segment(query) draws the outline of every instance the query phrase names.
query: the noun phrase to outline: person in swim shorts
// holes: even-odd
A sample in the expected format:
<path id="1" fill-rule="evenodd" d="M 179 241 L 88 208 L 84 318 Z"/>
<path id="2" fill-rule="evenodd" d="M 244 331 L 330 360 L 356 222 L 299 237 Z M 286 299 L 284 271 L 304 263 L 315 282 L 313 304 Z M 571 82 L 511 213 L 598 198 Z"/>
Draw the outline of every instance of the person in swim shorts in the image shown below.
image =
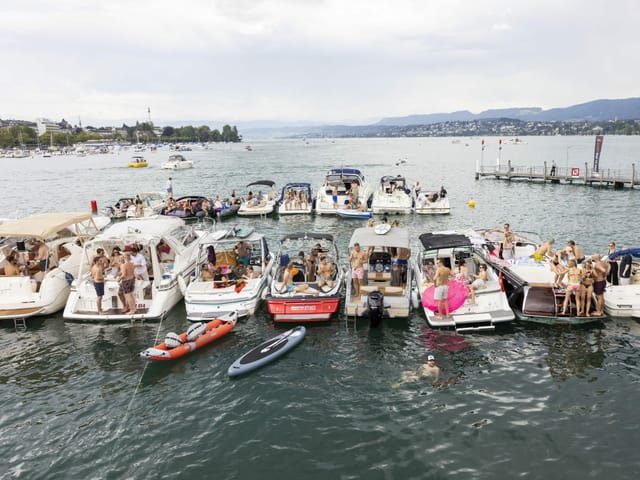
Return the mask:
<path id="1" fill-rule="evenodd" d="M 603 316 L 604 298 L 604 294 L 606 286 L 606 277 L 609 272 L 610 267 L 607 262 L 602 261 L 601 255 L 596 253 L 592 255 L 592 260 L 594 263 L 594 281 L 593 286 L 597 301 L 597 310 L 592 314 L 595 316 Z"/>
<path id="2" fill-rule="evenodd" d="M 435 274 L 434 283 L 435 287 L 434 298 L 437 301 L 438 311 L 436 318 L 442 321 L 443 315 L 443 305 L 444 307 L 444 317 L 449 317 L 448 290 L 448 282 L 451 276 L 451 270 L 444 266 L 442 259 L 438 259 L 437 262 L 438 267 Z"/>
<path id="3" fill-rule="evenodd" d="M 105 283 L 104 274 L 104 269 L 101 256 L 95 256 L 90 271 L 92 278 L 97 297 L 97 310 L 98 314 L 103 314 L 102 303 L 104 292 Z"/>
<path id="4" fill-rule="evenodd" d="M 364 278 L 364 266 L 367 261 L 368 256 L 366 252 L 362 251 L 359 243 L 355 243 L 348 260 L 352 265 L 352 275 L 354 291 L 354 296 L 356 297 L 360 296 L 360 291 Z"/>
<path id="5" fill-rule="evenodd" d="M 135 283 L 134 266 L 131 262 L 131 254 L 127 251 L 122 257 L 122 261 L 118 276 L 120 280 L 120 293 L 122 293 L 125 299 L 122 314 L 136 314 L 136 309 L 134 291 Z"/>

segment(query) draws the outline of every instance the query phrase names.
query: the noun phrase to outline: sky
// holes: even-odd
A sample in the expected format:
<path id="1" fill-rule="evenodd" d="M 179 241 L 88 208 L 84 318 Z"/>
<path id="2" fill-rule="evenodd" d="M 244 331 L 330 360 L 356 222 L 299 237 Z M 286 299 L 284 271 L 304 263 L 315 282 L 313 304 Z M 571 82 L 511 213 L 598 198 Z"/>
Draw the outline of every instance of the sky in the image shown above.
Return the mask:
<path id="1" fill-rule="evenodd" d="M 22 0 L 3 3 L 0 24 L 0 118 L 33 120 L 40 117 L 98 126 L 151 120 L 162 127 L 185 121 L 207 121 L 237 124 L 276 122 L 283 124 L 371 124 L 385 117 L 470 110 L 475 113 L 492 108 L 531 107 L 563 107 L 603 98 L 640 97 L 640 34 L 640 10 L 634 0 L 593 1 L 589 0 L 390 0 L 134 0 Z"/>

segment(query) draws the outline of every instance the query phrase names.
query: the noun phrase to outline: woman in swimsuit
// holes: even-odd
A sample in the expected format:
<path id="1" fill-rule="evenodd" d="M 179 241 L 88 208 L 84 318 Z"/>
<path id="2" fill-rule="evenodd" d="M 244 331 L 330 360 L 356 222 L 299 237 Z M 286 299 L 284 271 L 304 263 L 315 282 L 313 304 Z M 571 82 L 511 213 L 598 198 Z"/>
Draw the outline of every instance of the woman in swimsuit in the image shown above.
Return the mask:
<path id="1" fill-rule="evenodd" d="M 580 291 L 581 303 L 584 307 L 583 314 L 588 317 L 590 316 L 591 305 L 592 301 L 592 297 L 594 290 L 593 284 L 594 282 L 594 275 L 591 260 L 587 260 L 583 269 L 582 274 L 582 285 Z"/>
<path id="2" fill-rule="evenodd" d="M 575 293 L 576 303 L 576 309 L 579 315 L 581 312 L 581 307 L 579 291 L 581 287 L 581 280 L 582 278 L 580 269 L 577 267 L 577 263 L 575 259 L 571 259 L 568 263 L 569 268 L 567 269 L 568 283 L 566 290 L 565 299 L 563 304 L 562 315 L 566 315 L 567 308 L 572 293 Z"/>

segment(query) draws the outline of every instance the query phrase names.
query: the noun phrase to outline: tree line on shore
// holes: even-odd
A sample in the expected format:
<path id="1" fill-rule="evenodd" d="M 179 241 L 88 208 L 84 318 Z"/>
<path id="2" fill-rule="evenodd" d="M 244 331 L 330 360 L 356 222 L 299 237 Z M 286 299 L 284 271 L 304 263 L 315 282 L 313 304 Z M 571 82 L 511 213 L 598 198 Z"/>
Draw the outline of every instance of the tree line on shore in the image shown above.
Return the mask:
<path id="1" fill-rule="evenodd" d="M 206 125 L 197 127 L 191 126 L 176 127 L 166 126 L 160 130 L 154 126 L 152 122 L 136 122 L 136 126 L 128 126 L 124 123 L 121 128 L 108 129 L 104 128 L 69 126 L 64 121 L 60 124 L 64 131 L 48 132 L 38 137 L 37 128 L 21 124 L 0 128 L 0 148 L 4 149 L 17 148 L 33 148 L 37 146 L 49 146 L 62 147 L 93 140 L 93 141 L 143 143 L 213 142 L 237 143 L 242 141 L 242 136 L 238 133 L 237 126 L 223 125 L 222 130 L 212 129 Z"/>

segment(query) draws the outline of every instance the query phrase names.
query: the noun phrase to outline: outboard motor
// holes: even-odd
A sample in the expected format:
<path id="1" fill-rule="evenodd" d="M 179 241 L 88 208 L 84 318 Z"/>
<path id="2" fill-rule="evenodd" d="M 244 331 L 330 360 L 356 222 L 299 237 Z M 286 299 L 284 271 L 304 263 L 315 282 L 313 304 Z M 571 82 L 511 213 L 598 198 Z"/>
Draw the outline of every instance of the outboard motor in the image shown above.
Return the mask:
<path id="1" fill-rule="evenodd" d="M 384 294 L 378 290 L 370 292 L 367 298 L 367 307 L 366 311 L 370 321 L 372 327 L 378 327 L 380 323 L 384 313 Z"/>

